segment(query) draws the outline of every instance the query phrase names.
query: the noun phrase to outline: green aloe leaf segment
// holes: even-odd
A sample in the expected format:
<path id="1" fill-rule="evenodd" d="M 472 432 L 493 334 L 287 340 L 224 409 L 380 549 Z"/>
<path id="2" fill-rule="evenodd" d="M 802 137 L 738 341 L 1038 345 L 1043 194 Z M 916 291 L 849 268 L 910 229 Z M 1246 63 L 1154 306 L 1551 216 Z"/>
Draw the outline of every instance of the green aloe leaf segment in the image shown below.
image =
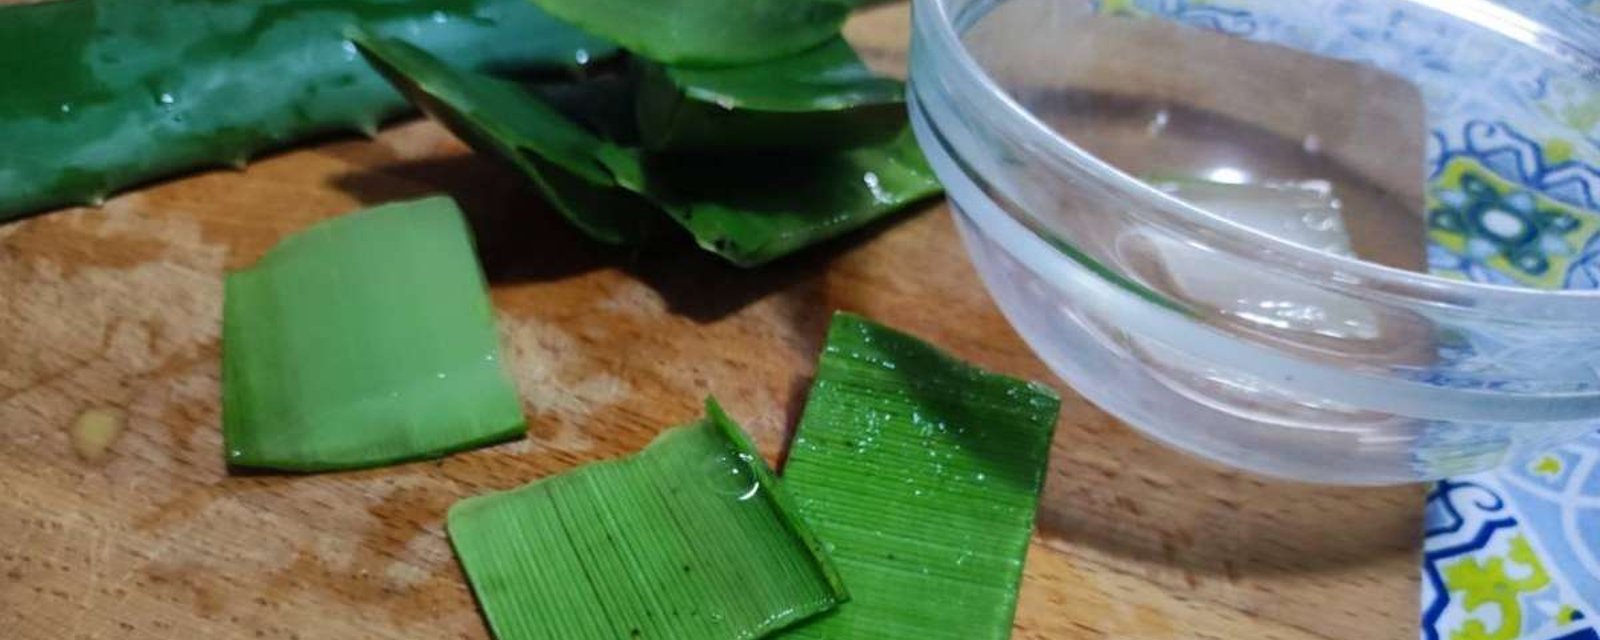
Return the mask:
<path id="1" fill-rule="evenodd" d="M 815 48 L 787 57 L 755 64 L 719 68 L 677 67 L 641 62 L 637 112 L 643 145 L 651 149 L 685 151 L 761 150 L 835 150 L 888 141 L 904 128 L 907 116 L 902 82 L 874 74 L 843 39 L 837 37 Z"/>
<path id="2" fill-rule="evenodd" d="M 785 485 L 835 561 L 853 597 L 835 612 L 780 637 L 837 640 L 976 640 L 1009 638 L 1021 575 L 1060 405 L 1058 397 L 1046 387 L 974 368 L 913 337 L 846 313 L 834 318 L 783 476 Z"/>
<path id="3" fill-rule="evenodd" d="M 706 419 L 667 431 L 643 451 L 629 458 L 595 463 L 509 491 L 467 499 L 452 507 L 447 518 L 450 538 L 498 640 L 672 638 L 706 640 L 759 638 L 833 608 L 847 596 L 828 558 L 747 438 L 713 401 L 708 401 Z"/>
<path id="4" fill-rule="evenodd" d="M 664 63 L 712 66 L 743 64 L 773 59 L 803 51 L 834 37 L 856 4 L 850 0 L 532 0 L 535 4 L 591 33 L 618 43 L 635 54 Z"/>
<path id="5" fill-rule="evenodd" d="M 431 457 L 519 437 L 526 430 L 521 404 L 502 366 L 491 309 L 465 221 L 452 201 L 440 197 L 387 205 L 325 221 L 282 241 L 254 266 L 226 277 L 223 348 L 224 440 L 227 461 L 234 466 L 310 471 L 362 468 Z"/>

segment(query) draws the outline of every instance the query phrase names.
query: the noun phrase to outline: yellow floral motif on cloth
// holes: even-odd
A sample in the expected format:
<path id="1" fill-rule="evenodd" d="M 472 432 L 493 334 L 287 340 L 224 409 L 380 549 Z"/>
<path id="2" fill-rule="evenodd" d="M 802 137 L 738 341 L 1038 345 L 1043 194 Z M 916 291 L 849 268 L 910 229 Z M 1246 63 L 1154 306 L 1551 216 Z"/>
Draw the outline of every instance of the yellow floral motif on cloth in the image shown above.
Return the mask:
<path id="1" fill-rule="evenodd" d="M 1530 470 L 1534 473 L 1542 476 L 1551 477 L 1559 476 L 1563 469 L 1563 465 L 1560 459 L 1551 455 L 1544 455 L 1537 458 L 1530 466 Z"/>
<path id="2" fill-rule="evenodd" d="M 1543 590 L 1551 583 L 1543 565 L 1524 536 L 1518 535 L 1509 540 L 1509 549 L 1505 556 L 1484 558 L 1467 557 L 1445 568 L 1443 576 L 1450 592 L 1460 592 L 1463 598 L 1463 605 L 1468 612 L 1476 612 L 1485 605 L 1492 605 L 1498 609 L 1499 623 L 1491 632 L 1481 619 L 1469 619 L 1450 634 L 1451 640 L 1515 640 L 1522 629 L 1523 611 L 1518 596 Z M 1513 578 L 1507 568 L 1507 561 L 1526 569 L 1524 576 Z"/>
<path id="3" fill-rule="evenodd" d="M 1098 0 L 1095 4 L 1096 12 L 1103 15 L 1111 15 L 1137 17 L 1148 17 L 1160 15 L 1160 10 L 1154 11 L 1140 4 L 1139 0 Z M 1178 4 L 1182 9 L 1202 8 L 1216 6 L 1212 0 L 1181 0 Z"/>
<path id="4" fill-rule="evenodd" d="M 1102 0 L 1099 5 L 1099 11 L 1104 14 L 1109 15 L 1125 15 L 1142 16 L 1148 13 L 1143 11 L 1135 4 L 1133 0 Z"/>

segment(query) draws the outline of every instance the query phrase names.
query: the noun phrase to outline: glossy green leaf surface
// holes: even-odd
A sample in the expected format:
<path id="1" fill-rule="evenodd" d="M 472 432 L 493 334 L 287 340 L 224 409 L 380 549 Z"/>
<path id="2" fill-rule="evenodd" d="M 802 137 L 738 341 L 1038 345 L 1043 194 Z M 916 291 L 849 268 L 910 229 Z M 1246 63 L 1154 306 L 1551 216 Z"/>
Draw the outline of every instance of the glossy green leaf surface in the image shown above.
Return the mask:
<path id="1" fill-rule="evenodd" d="M 452 200 L 440 197 L 378 207 L 325 221 L 279 243 L 252 268 L 229 274 L 225 287 L 223 342 L 224 439 L 227 462 L 236 466 L 311 471 L 360 468 L 430 457 L 519 437 L 525 432 L 521 403 L 502 367 L 490 305 L 465 222 Z"/>
<path id="2" fill-rule="evenodd" d="M 855 230 L 942 191 L 908 128 L 902 124 L 899 135 L 886 142 L 842 151 L 807 153 L 704 154 L 691 156 L 655 156 L 647 159 L 646 191 L 705 248 L 740 266 L 756 266 Z"/>
<path id="3" fill-rule="evenodd" d="M 508 70 L 561 69 L 611 53 L 614 48 L 519 0 L 61 0 L 0 8 L 0 136 L 0 221 L 60 205 L 94 202 L 130 185 L 202 167 L 240 165 L 257 152 L 323 133 L 374 130 L 381 120 L 404 112 L 408 105 L 363 61 L 346 39 L 345 31 L 359 24 L 376 33 L 402 35 L 462 67 Z"/>
<path id="4" fill-rule="evenodd" d="M 625 147 L 638 146 L 639 136 L 634 107 L 636 82 L 627 74 L 611 74 L 581 80 L 576 82 L 539 84 L 532 87 L 534 94 L 568 119 L 605 141 Z"/>
<path id="5" fill-rule="evenodd" d="M 353 39 L 361 51 L 406 97 L 477 150 L 511 165 L 529 178 L 570 222 L 599 241 L 615 244 L 638 242 L 651 235 L 654 227 L 661 223 L 659 211 L 637 195 L 616 185 L 607 167 L 597 159 L 612 145 L 580 127 L 521 85 L 484 74 L 455 69 L 426 51 L 403 41 L 359 34 Z"/>
<path id="6" fill-rule="evenodd" d="M 903 85 L 898 80 L 874 75 L 845 41 L 836 37 L 820 46 L 795 55 L 755 64 L 714 68 L 676 67 L 643 63 L 637 110 L 644 146 L 654 149 L 691 150 L 758 149 L 840 149 L 892 139 L 906 121 Z"/>
<path id="7" fill-rule="evenodd" d="M 832 323 L 813 386 L 783 473 L 784 484 L 836 563 L 853 597 L 835 612 L 778 636 L 786 639 L 871 640 L 1009 639 L 1023 565 L 1061 402 L 1046 387 L 979 370 L 915 338 L 849 314 L 837 314 Z"/>
<path id="8" fill-rule="evenodd" d="M 671 638 L 709 640 L 758 638 L 832 608 L 847 597 L 834 569 L 805 523 L 794 517 L 791 503 L 743 432 L 710 400 L 705 420 L 665 432 L 643 451 L 629 458 L 595 463 L 509 491 L 467 499 L 454 506 L 447 515 L 449 536 L 497 640 Z"/>
<path id="9" fill-rule="evenodd" d="M 897 80 L 877 75 L 864 65 L 852 47 L 841 38 L 833 38 L 819 46 L 791 56 L 755 64 L 713 68 L 670 66 L 664 67 L 664 76 L 692 99 L 735 109 L 788 112 L 850 109 L 864 105 L 904 104 L 904 86 Z"/>
<path id="10" fill-rule="evenodd" d="M 537 6 L 593 34 L 615 42 L 637 55 L 664 63 L 712 66 L 758 62 L 801 52 L 836 36 L 855 3 L 850 0 L 532 0 Z"/>
<path id="11" fill-rule="evenodd" d="M 476 148 L 521 166 L 575 225 L 602 241 L 629 241 L 650 235 L 648 222 L 660 219 L 663 211 L 689 231 L 701 246 L 741 266 L 757 265 L 853 230 L 941 191 L 904 123 L 889 142 L 842 151 L 801 153 L 651 155 L 603 139 L 573 122 L 528 90 L 484 75 L 452 68 L 423 51 L 397 42 L 362 39 L 362 45 L 405 92 Z M 582 94 L 573 94 L 567 111 L 582 110 Z M 545 168 L 561 168 L 559 186 Z M 638 232 L 626 232 L 625 222 L 641 224 Z M 611 93 L 601 92 L 594 99 L 610 100 Z"/>

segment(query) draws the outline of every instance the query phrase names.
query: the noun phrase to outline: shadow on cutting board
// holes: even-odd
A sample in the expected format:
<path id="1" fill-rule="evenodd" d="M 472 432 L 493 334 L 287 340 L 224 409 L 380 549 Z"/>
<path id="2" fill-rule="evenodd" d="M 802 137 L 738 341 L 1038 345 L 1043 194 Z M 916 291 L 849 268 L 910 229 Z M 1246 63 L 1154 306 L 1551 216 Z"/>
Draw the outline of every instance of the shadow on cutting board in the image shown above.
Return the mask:
<path id="1" fill-rule="evenodd" d="M 398 163 L 336 177 L 332 185 L 370 205 L 445 192 L 458 202 L 472 226 L 480 262 L 492 284 L 557 281 L 604 269 L 619 269 L 658 292 L 674 312 L 702 323 L 716 321 L 774 293 L 791 289 L 837 257 L 877 235 L 905 216 L 896 216 L 840 238 L 756 268 L 738 268 L 697 247 L 688 235 L 670 224 L 670 235 L 646 247 L 612 247 L 593 241 L 564 220 L 526 180 L 498 164 L 470 155 Z"/>

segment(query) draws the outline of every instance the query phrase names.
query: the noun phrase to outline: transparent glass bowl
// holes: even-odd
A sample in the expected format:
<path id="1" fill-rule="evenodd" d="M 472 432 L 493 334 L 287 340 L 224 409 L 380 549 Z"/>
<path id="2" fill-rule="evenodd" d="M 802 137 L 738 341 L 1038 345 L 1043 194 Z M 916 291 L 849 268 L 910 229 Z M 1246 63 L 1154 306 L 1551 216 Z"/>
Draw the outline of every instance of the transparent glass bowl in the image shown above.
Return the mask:
<path id="1" fill-rule="evenodd" d="M 910 92 L 915 133 L 947 190 L 969 252 L 996 302 L 1033 349 L 1083 396 L 1152 437 L 1200 456 L 1265 474 L 1314 482 L 1370 485 L 1416 481 L 1480 470 L 1600 427 L 1600 294 L 1561 287 L 1592 287 L 1600 268 L 1600 247 L 1583 244 L 1600 224 L 1591 197 L 1599 197 L 1600 35 L 1594 16 L 1558 0 L 1512 4 L 1470 0 L 1225 0 L 915 0 Z"/>

